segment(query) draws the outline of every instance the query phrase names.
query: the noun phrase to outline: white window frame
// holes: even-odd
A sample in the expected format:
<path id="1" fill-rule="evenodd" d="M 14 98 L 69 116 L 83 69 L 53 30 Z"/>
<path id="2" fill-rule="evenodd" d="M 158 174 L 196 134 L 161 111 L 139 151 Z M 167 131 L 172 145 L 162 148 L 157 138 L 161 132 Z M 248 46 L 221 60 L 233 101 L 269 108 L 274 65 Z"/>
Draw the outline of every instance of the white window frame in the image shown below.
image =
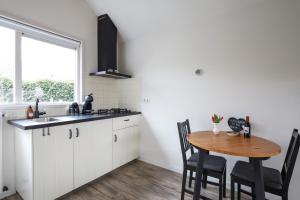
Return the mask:
<path id="1" fill-rule="evenodd" d="M 77 54 L 76 56 L 77 58 L 76 74 L 74 88 L 74 101 L 81 103 L 82 101 L 83 88 L 82 63 L 82 41 L 74 38 L 57 33 L 38 27 L 22 22 L 16 20 L 5 16 L 0 15 L 0 26 L 6 27 L 11 29 L 15 31 L 15 64 L 14 91 L 14 96 L 13 103 L 7 104 L 0 104 L 0 107 L 19 106 L 30 104 L 28 103 L 22 102 L 22 67 L 21 54 L 22 36 L 28 37 L 37 40 L 76 50 Z M 44 105 L 63 105 L 68 104 L 71 102 L 45 102 Z"/>

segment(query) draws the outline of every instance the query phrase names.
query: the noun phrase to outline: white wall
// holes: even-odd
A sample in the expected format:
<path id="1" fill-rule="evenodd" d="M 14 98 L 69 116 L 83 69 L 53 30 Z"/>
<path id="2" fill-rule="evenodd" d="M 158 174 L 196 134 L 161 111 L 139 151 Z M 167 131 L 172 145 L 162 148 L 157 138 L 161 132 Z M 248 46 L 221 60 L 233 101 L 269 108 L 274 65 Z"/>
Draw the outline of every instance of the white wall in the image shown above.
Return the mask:
<path id="1" fill-rule="evenodd" d="M 253 134 L 270 139 L 281 145 L 283 153 L 263 163 L 281 170 L 282 164 L 293 128 L 300 128 L 300 78 L 300 11 L 300 5 L 299 1 L 266 0 L 251 7 L 241 7 L 237 10 L 228 12 L 213 18 L 202 19 L 203 23 L 187 27 L 178 26 L 177 29 L 161 30 L 124 43 L 123 48 L 124 55 L 122 65 L 126 66 L 127 71 L 135 76 L 134 80 L 119 81 L 119 88 L 121 95 L 120 105 L 129 105 L 133 108 L 140 108 L 144 117 L 141 139 L 141 159 L 160 166 L 181 172 L 182 162 L 176 122 L 190 118 L 192 130 L 203 130 L 212 129 L 210 117 L 214 112 L 224 116 L 223 129 L 228 129 L 226 120 L 231 116 L 240 117 L 250 115 L 253 127 Z M 300 159 L 298 159 L 291 184 L 290 193 L 291 200 L 297 200 L 300 194 L 297 190 L 300 178 Z M 228 156 L 229 173 L 235 161 L 240 158 Z M 203 70 L 202 76 L 197 76 L 193 73 L 198 67 Z M 143 98 L 149 98 L 149 103 L 143 102 Z"/>
<path id="2" fill-rule="evenodd" d="M 25 22 L 63 34 L 74 37 L 83 41 L 84 94 L 87 94 L 93 92 L 95 97 L 94 108 L 114 107 L 118 105 L 118 97 L 115 80 L 106 79 L 97 77 L 92 77 L 88 76 L 88 73 L 96 71 L 97 67 L 97 17 L 84 0 L 28 0 L 24 1 L 14 0 L 1 0 L 0 5 L 0 14 L 15 18 Z M 3 147 L 4 171 L 4 184 L 8 186 L 11 192 L 14 192 L 15 188 L 14 179 L 15 179 L 14 170 L 14 135 L 13 128 L 5 122 L 4 123 Z M 9 110 L 1 108 L 1 110 L 9 114 L 7 119 L 20 118 L 25 118 L 25 109 L 15 109 Z M 64 107 L 47 108 L 48 115 L 66 114 L 66 108 Z"/>

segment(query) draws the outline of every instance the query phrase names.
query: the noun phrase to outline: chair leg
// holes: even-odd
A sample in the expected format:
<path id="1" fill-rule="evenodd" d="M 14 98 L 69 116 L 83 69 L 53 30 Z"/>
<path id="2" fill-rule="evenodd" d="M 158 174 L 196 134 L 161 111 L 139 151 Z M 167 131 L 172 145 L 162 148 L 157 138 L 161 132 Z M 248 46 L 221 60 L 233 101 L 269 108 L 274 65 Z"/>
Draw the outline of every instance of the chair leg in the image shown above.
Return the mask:
<path id="1" fill-rule="evenodd" d="M 207 173 L 205 172 L 203 172 L 203 177 L 202 188 L 205 188 L 203 189 L 207 188 Z"/>
<path id="2" fill-rule="evenodd" d="M 189 181 L 188 187 L 191 188 L 192 184 L 193 172 L 194 171 L 190 170 Z"/>
<path id="3" fill-rule="evenodd" d="M 224 172 L 223 179 L 223 197 L 226 198 L 226 177 L 227 173 L 226 172 L 226 167 Z"/>
<path id="4" fill-rule="evenodd" d="M 234 200 L 235 198 L 235 184 L 232 177 L 231 178 L 231 189 L 230 187 L 231 193 L 231 200 Z"/>
<path id="5" fill-rule="evenodd" d="M 222 185 L 223 181 L 222 175 L 219 179 L 219 200 L 222 200 L 223 194 L 223 183 Z"/>
<path id="6" fill-rule="evenodd" d="M 184 168 L 183 171 L 182 187 L 181 196 L 181 200 L 184 200 L 185 189 L 186 185 L 187 171 L 188 170 Z"/>
<path id="7" fill-rule="evenodd" d="M 252 199 L 253 200 L 257 199 L 256 198 L 255 193 L 255 188 L 253 187 L 251 187 Z"/>
<path id="8" fill-rule="evenodd" d="M 282 200 L 288 200 L 288 194 L 284 194 L 282 197 Z"/>
<path id="9" fill-rule="evenodd" d="M 237 189 L 238 195 L 238 200 L 241 200 L 241 185 L 242 184 L 238 183 L 238 191 Z"/>

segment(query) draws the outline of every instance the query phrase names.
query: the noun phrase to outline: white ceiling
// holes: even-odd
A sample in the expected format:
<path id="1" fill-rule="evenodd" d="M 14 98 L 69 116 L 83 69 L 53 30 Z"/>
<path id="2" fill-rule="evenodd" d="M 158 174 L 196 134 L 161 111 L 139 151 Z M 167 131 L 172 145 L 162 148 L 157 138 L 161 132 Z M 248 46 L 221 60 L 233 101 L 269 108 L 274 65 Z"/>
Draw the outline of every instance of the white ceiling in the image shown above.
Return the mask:
<path id="1" fill-rule="evenodd" d="M 154 33 L 158 31 L 163 32 L 161 31 L 176 29 L 183 29 L 195 26 L 201 26 L 205 23 L 209 23 L 217 17 L 221 17 L 225 14 L 230 14 L 236 12 L 240 12 L 241 9 L 246 9 L 250 7 L 266 0 L 87 0 L 98 16 L 99 15 L 107 13 L 111 17 L 118 29 L 121 37 L 123 41 L 131 40 L 149 33 Z"/>

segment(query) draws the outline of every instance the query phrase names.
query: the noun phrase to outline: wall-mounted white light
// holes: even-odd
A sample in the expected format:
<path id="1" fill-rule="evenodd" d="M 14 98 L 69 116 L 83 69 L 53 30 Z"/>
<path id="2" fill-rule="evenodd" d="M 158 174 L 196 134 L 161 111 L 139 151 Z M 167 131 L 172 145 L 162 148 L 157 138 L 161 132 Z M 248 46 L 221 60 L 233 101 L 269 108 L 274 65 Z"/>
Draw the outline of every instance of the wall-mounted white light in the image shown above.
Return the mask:
<path id="1" fill-rule="evenodd" d="M 199 76 L 203 74 L 203 70 L 201 69 L 196 69 L 195 71 L 195 75 Z"/>

